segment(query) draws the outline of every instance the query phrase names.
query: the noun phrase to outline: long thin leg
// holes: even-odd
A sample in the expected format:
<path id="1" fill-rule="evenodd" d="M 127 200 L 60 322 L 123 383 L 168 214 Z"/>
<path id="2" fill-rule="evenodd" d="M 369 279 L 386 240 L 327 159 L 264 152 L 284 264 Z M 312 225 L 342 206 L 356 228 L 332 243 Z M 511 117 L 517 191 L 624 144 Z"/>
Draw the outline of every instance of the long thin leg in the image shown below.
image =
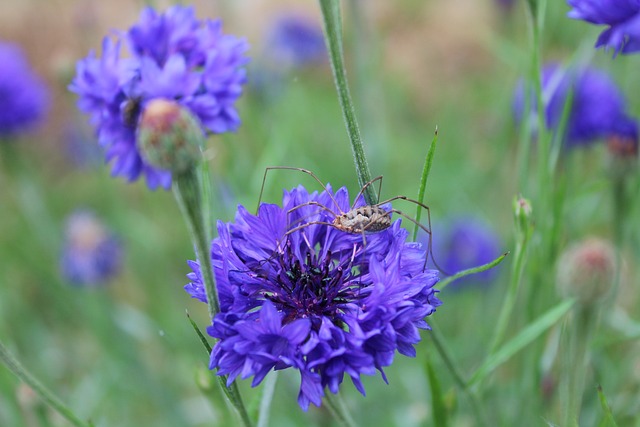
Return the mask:
<path id="1" fill-rule="evenodd" d="M 423 270 L 426 268 L 426 264 L 429 256 L 430 256 L 436 268 L 447 276 L 452 275 L 440 267 L 437 262 L 434 256 L 432 248 L 432 239 L 433 235 L 431 229 L 431 224 L 429 210 L 427 210 L 428 216 L 429 228 L 426 227 L 418 222 L 410 216 L 401 211 L 392 208 L 391 212 L 393 212 L 412 222 L 428 234 L 428 239 L 427 258 L 424 265 Z"/>
<path id="2" fill-rule="evenodd" d="M 370 182 L 365 183 L 356 196 L 353 201 L 353 203 L 350 208 L 350 211 L 354 209 L 358 199 L 362 196 L 367 187 L 371 186 L 374 182 L 378 181 L 379 183 L 377 196 L 379 201 L 383 176 L 381 175 L 376 177 L 369 181 Z M 378 204 L 380 203 L 375 203 Z"/>
<path id="3" fill-rule="evenodd" d="M 261 201 L 268 172 L 275 169 L 286 170 L 293 170 L 301 172 L 306 174 L 310 176 L 317 181 L 320 185 L 327 193 L 338 209 L 340 211 L 340 207 L 337 201 L 330 192 L 328 192 L 326 187 L 314 173 L 306 169 L 294 167 L 286 166 L 270 166 L 265 169 L 264 177 L 262 182 L 260 194 L 258 202 L 258 206 L 256 210 L 256 214 L 257 214 Z"/>

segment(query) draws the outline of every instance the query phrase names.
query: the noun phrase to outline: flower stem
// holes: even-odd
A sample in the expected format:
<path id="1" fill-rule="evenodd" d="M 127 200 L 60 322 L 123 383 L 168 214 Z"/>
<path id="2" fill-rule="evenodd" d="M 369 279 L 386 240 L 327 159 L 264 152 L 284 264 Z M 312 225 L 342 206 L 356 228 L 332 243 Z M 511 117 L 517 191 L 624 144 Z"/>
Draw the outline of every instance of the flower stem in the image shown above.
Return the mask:
<path id="1" fill-rule="evenodd" d="M 50 391 L 24 368 L 8 351 L 2 342 L 0 342 L 0 359 L 12 372 L 32 389 L 42 400 L 66 419 L 74 426 L 79 427 L 91 427 L 93 423 L 83 421 L 79 418 L 63 403 Z"/>
<path id="2" fill-rule="evenodd" d="M 565 377 L 563 389 L 565 417 L 563 425 L 569 427 L 577 427 L 579 424 L 579 418 L 584 387 L 584 383 L 586 363 L 588 359 L 588 346 L 592 331 L 597 323 L 597 311 L 594 307 L 577 304 L 573 317 L 569 320 L 567 331 L 569 335 L 567 342 L 569 347 L 563 352 L 564 360 L 564 365 L 563 373 Z"/>
<path id="3" fill-rule="evenodd" d="M 341 426 L 348 427 L 356 427 L 357 425 L 351 416 L 341 396 L 338 394 L 334 396 L 329 391 L 325 396 L 324 400 L 327 405 L 327 407 L 335 419 Z"/>
<path id="4" fill-rule="evenodd" d="M 476 425 L 481 426 L 489 425 L 487 421 L 478 397 L 475 392 L 468 387 L 468 382 L 461 371 L 458 367 L 445 344 L 443 339 L 440 334 L 438 327 L 434 323 L 434 319 L 430 320 L 432 328 L 429 334 L 437 350 L 445 365 L 448 369 L 459 389 L 465 394 L 469 401 L 475 417 Z"/>
<path id="5" fill-rule="evenodd" d="M 208 180 L 206 164 L 202 164 L 200 169 L 191 167 L 182 173 L 173 175 L 173 191 L 188 226 L 205 287 L 209 317 L 213 320 L 216 314 L 220 312 L 220 306 L 211 261 L 209 249 L 211 240 L 211 233 L 209 224 L 205 217 L 208 210 L 208 204 L 204 202 L 208 196 L 203 190 L 208 187 L 204 180 Z M 227 376 L 216 376 L 226 396 L 238 412 L 245 427 L 253 425 L 235 382 L 227 386 Z"/>
<path id="6" fill-rule="evenodd" d="M 204 210 L 203 196 L 201 178 L 198 173 L 196 168 L 191 168 L 180 174 L 174 174 L 173 191 L 179 206 L 187 223 L 200 267 L 206 293 L 209 316 L 212 320 L 220 310 L 220 306 L 216 288 L 215 281 L 212 270 L 211 260 L 209 252 L 210 238 L 205 218 L 203 214 Z"/>
<path id="7" fill-rule="evenodd" d="M 362 188 L 372 180 L 364 150 L 360 132 L 355 115 L 355 111 L 348 87 L 343 52 L 340 6 L 339 0 L 319 0 L 320 5 L 323 16 L 325 39 L 329 52 L 329 56 L 339 100 L 350 141 L 359 184 Z M 377 203 L 377 197 L 374 187 L 370 185 L 365 188 L 364 197 L 367 204 L 371 205 Z"/>

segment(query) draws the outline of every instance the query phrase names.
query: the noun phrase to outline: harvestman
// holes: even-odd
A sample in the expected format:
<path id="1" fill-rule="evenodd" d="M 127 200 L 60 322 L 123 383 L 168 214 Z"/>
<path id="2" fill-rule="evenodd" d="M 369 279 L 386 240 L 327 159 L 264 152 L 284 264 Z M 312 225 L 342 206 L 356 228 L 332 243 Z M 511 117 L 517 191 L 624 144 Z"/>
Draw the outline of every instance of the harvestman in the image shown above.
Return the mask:
<path id="1" fill-rule="evenodd" d="M 328 191 L 326 187 L 314 173 L 306 169 L 286 166 L 274 166 L 266 168 L 259 197 L 258 206 L 260 205 L 268 172 L 275 169 L 299 171 L 310 176 L 320 184 L 334 203 L 339 213 L 337 213 L 316 201 L 310 201 L 294 207 L 287 211 L 287 215 L 301 208 L 308 206 L 315 206 L 332 214 L 334 218 L 333 222 L 319 221 L 310 221 L 292 228 L 285 233 L 285 237 L 296 231 L 300 230 L 314 224 L 319 224 L 331 226 L 341 231 L 352 234 L 361 233 L 363 238 L 363 245 L 366 246 L 365 233 L 375 233 L 388 229 L 391 225 L 391 214 L 395 213 L 410 221 L 419 227 L 429 235 L 428 252 L 435 264 L 431 250 L 432 238 L 430 212 L 429 207 L 418 201 L 402 195 L 395 196 L 372 205 L 366 205 L 355 208 L 356 204 L 366 188 L 378 181 L 378 198 L 380 193 L 382 182 L 382 176 L 379 176 L 364 184 L 354 199 L 353 203 L 348 211 L 344 212 L 332 194 Z M 394 208 L 387 211 L 381 206 L 396 200 L 404 200 L 417 205 L 426 210 L 429 228 L 421 224 L 403 212 Z"/>

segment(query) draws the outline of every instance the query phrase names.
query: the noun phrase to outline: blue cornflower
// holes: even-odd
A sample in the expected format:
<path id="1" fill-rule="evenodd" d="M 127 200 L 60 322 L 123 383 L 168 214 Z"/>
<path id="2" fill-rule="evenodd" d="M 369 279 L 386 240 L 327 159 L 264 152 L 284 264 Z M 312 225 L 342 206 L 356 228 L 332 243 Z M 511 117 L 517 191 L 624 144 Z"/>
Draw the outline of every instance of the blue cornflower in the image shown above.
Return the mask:
<path id="1" fill-rule="evenodd" d="M 305 411 L 311 403 L 320 406 L 325 387 L 335 394 L 347 374 L 357 389 L 364 394 L 360 376 L 374 374 L 377 369 L 387 381 L 382 368 L 391 364 L 396 351 L 407 356 L 416 356 L 414 345 L 420 340 L 418 329 L 430 329 L 425 320 L 440 304 L 433 287 L 438 280 L 437 270 L 424 270 L 426 254 L 419 243 L 405 242 L 408 234 L 397 220 L 386 230 L 367 234 L 364 246 L 362 234 L 349 234 L 327 224 L 335 218 L 331 211 L 349 210 L 349 197 L 346 189 L 310 194 L 300 186 L 284 194 L 282 206 L 262 203 L 256 217 L 239 205 L 235 223 L 218 222 L 219 237 L 213 241 L 211 253 L 221 308 L 207 332 L 217 340 L 211 355 L 210 368 L 217 369 L 219 375 L 228 375 L 229 384 L 239 376 L 244 379 L 253 376 L 252 386 L 258 385 L 270 370 L 293 368 L 300 372 L 302 380 L 297 402 Z M 185 288 L 193 297 L 206 301 L 198 263 L 189 262 L 193 272 L 188 276 L 191 281 Z M 287 235 L 287 229 L 303 226 Z"/>
<path id="2" fill-rule="evenodd" d="M 48 88 L 44 83 L 34 72 L 20 48 L 16 45 L 0 42 L 0 93 L 0 138 L 8 138 L 37 124 L 43 120 L 49 107 L 50 95 Z"/>
<path id="3" fill-rule="evenodd" d="M 310 19 L 300 15 L 288 13 L 280 16 L 274 20 L 267 33 L 267 53 L 272 61 L 280 67 L 285 68 L 305 66 L 326 60 L 326 51 L 322 29 L 319 25 Z"/>
<path id="4" fill-rule="evenodd" d="M 122 249 L 120 241 L 98 218 L 92 211 L 84 210 L 78 210 L 68 217 L 65 229 L 65 239 L 61 259 L 61 269 L 63 277 L 74 285 L 91 287 L 100 285 L 116 275 L 120 270 L 122 258 Z"/>
<path id="5" fill-rule="evenodd" d="M 234 104 L 241 94 L 246 77 L 243 67 L 249 60 L 244 54 L 248 47 L 246 40 L 223 34 L 221 21 L 197 20 L 191 7 L 173 6 L 160 15 L 150 7 L 143 10 L 138 22 L 125 33 L 118 33 L 114 39 L 105 36 L 102 46 L 102 57 L 98 58 L 94 52 L 77 64 L 76 75 L 69 88 L 79 95 L 78 107 L 91 116 L 91 122 L 96 128 L 100 144 L 105 147 L 107 160 L 113 161 L 112 175 L 121 175 L 131 182 L 144 173 L 149 188 L 170 187 L 171 177 L 169 172 L 152 167 L 142 159 L 136 145 L 136 127 L 140 113 L 149 101 L 158 98 L 174 100 L 191 111 L 199 120 L 205 133 L 222 133 L 236 130 L 241 123 Z M 121 46 L 127 44 L 130 56 L 121 58 Z"/>
<path id="6" fill-rule="evenodd" d="M 609 27 L 601 33 L 596 43 L 596 47 L 614 48 L 614 55 L 620 52 L 624 54 L 640 51 L 640 1 L 636 0 L 566 0 L 573 9 L 568 14 L 569 18 L 580 19 L 598 25 L 605 25 Z"/>
<path id="7" fill-rule="evenodd" d="M 545 105 L 545 116 L 546 126 L 553 131 L 558 130 L 569 92 L 572 91 L 572 101 L 566 126 L 564 139 L 566 146 L 576 146 L 587 145 L 616 133 L 620 121 L 628 119 L 624 97 L 609 75 L 602 71 L 591 68 L 583 68 L 579 70 L 568 70 L 554 63 L 545 66 L 542 73 L 542 79 L 543 101 Z M 523 84 L 521 81 L 515 91 L 514 102 L 514 111 L 516 120 L 521 121 L 524 107 L 524 93 Z M 535 98 L 532 93 L 532 114 L 536 114 Z"/>
<path id="8" fill-rule="evenodd" d="M 482 220 L 472 217 L 461 217 L 450 220 L 446 226 L 434 232 L 433 243 L 433 250 L 434 256 L 442 270 L 453 274 L 463 270 L 482 265 L 492 261 L 502 253 L 500 239 L 495 230 Z M 480 273 L 464 277 L 453 282 L 451 286 L 454 287 L 466 284 L 489 284 L 494 280 L 499 270 L 495 268 Z"/>

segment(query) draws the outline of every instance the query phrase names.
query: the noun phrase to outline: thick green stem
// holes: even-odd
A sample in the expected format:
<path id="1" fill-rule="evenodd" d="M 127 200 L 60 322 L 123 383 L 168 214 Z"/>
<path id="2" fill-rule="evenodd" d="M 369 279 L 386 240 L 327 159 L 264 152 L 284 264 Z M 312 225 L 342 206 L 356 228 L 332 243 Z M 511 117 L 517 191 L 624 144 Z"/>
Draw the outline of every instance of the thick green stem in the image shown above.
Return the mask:
<path id="1" fill-rule="evenodd" d="M 325 38 L 329 52 L 329 56 L 339 100 L 345 123 L 350 141 L 359 184 L 362 188 L 372 180 L 363 146 L 361 134 L 356 120 L 355 111 L 350 94 L 347 82 L 343 51 L 340 4 L 339 0 L 319 0 L 324 22 Z M 371 205 L 377 203 L 377 197 L 374 187 L 370 185 L 365 188 L 364 197 L 367 204 Z"/>
<path id="2" fill-rule="evenodd" d="M 7 367 L 11 371 L 26 384 L 46 403 L 74 426 L 79 427 L 91 427 L 92 423 L 83 421 L 79 418 L 63 403 L 50 391 L 24 368 L 8 351 L 2 342 L 0 342 L 0 359 Z"/>
<path id="3" fill-rule="evenodd" d="M 205 214 L 208 210 L 208 206 L 204 203 L 205 197 L 203 190 L 203 180 L 208 179 L 208 175 L 200 176 L 197 168 L 191 168 L 180 174 L 174 174 L 173 191 L 188 226 L 199 264 L 205 288 L 209 315 L 212 321 L 216 314 L 220 312 L 220 306 L 214 277 L 209 249 L 211 235 Z M 225 394 L 239 414 L 245 427 L 253 425 L 235 382 L 227 386 L 227 376 L 216 376 Z"/>
<path id="4" fill-rule="evenodd" d="M 175 174 L 172 188 L 177 201 L 187 223 L 200 267 L 206 293 L 209 314 L 211 321 L 220 310 L 220 306 L 211 264 L 211 260 L 209 250 L 210 244 L 209 235 L 203 214 L 205 206 L 203 202 L 202 187 L 200 179 L 196 168 L 191 168 L 181 174 Z"/>

